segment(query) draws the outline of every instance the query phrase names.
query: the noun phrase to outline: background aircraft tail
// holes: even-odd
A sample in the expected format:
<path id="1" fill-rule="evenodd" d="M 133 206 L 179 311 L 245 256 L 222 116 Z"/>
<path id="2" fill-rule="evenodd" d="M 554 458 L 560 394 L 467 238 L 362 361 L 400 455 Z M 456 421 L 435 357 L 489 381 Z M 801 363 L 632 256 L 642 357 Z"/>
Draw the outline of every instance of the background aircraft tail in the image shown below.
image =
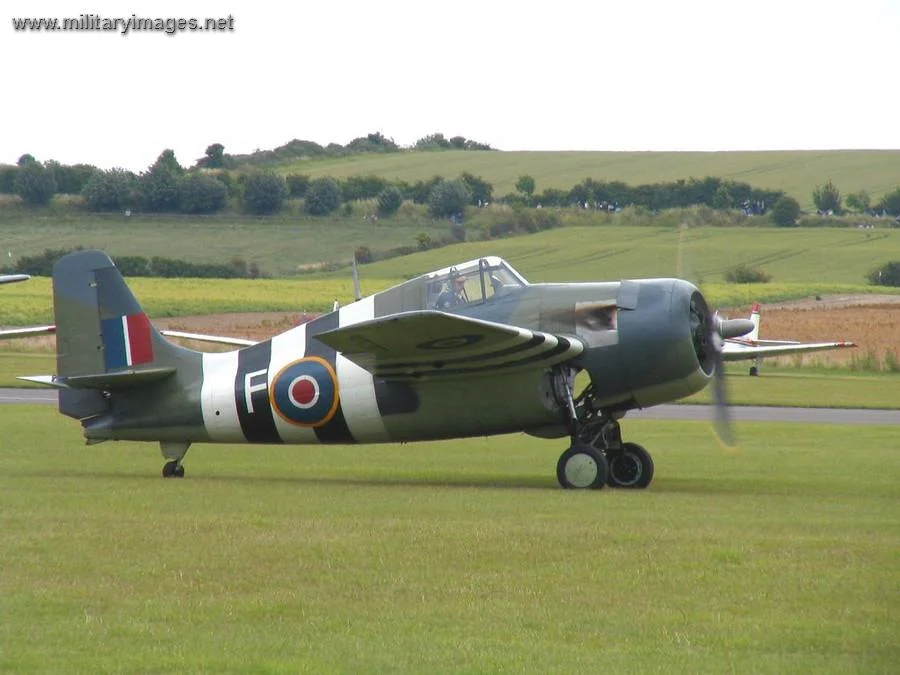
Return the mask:
<path id="1" fill-rule="evenodd" d="M 752 331 L 744 337 L 746 340 L 755 341 L 759 339 L 760 323 L 760 307 L 759 303 L 754 303 L 752 307 L 750 319 L 754 326 Z"/>
<path id="2" fill-rule="evenodd" d="M 53 284 L 57 347 L 57 374 L 55 379 L 60 387 L 59 405 L 62 413 L 80 419 L 104 414 L 113 408 L 112 399 L 120 392 L 126 392 L 168 379 L 185 367 L 199 371 L 202 355 L 168 342 L 151 323 L 111 259 L 104 252 L 88 250 L 70 254 L 57 261 L 53 271 Z"/>

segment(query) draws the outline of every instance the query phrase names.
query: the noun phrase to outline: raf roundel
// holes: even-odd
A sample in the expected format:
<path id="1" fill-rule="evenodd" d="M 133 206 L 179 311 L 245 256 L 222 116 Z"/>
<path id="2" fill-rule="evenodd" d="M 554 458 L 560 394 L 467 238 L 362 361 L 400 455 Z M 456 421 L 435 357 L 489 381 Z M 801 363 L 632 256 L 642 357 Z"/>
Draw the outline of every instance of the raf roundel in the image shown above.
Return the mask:
<path id="1" fill-rule="evenodd" d="M 308 357 L 291 363 L 282 369 L 275 377 L 270 392 L 272 406 L 282 419 L 291 424 L 304 427 L 319 427 L 331 420 L 337 409 L 339 400 L 337 379 L 333 367 L 326 360 L 316 357 Z"/>

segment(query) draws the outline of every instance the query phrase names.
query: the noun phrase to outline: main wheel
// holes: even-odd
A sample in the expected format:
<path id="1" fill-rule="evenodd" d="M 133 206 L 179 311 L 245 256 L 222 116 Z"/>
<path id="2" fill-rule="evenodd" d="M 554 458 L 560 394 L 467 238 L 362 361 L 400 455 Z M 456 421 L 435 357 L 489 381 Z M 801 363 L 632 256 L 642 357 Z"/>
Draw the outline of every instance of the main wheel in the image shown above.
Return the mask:
<path id="1" fill-rule="evenodd" d="M 573 445 L 562 454 L 557 464 L 557 475 L 560 485 L 567 489 L 600 489 L 605 485 L 609 477 L 609 466 L 605 456 L 590 445 Z"/>
<path id="2" fill-rule="evenodd" d="M 749 376 L 758 376 L 759 372 L 758 371 L 758 367 L 756 366 L 751 366 L 749 370 Z"/>
<path id="3" fill-rule="evenodd" d="M 162 477 L 167 478 L 180 478 L 184 476 L 184 467 L 175 460 L 171 460 L 165 464 L 162 470 Z"/>
<path id="4" fill-rule="evenodd" d="M 646 488 L 652 480 L 654 472 L 654 466 L 652 458 L 645 448 L 635 443 L 623 443 L 621 450 L 611 451 L 608 458 L 609 464 L 609 486 L 636 489 Z"/>

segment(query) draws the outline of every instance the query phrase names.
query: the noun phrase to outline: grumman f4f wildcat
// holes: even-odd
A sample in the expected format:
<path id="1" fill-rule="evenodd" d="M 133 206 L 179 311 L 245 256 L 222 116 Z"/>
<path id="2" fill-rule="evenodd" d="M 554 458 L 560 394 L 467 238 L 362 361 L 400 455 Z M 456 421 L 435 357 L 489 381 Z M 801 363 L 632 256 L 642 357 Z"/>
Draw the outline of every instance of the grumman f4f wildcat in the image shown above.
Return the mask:
<path id="1" fill-rule="evenodd" d="M 697 392 L 715 378 L 721 393 L 721 347 L 723 339 L 742 335 L 754 328 L 747 319 L 719 320 L 696 287 L 678 278 L 589 283 L 530 284 L 500 257 L 486 257 L 439 270 L 362 299 L 264 341 L 223 353 L 199 353 L 170 342 L 154 328 L 112 261 L 101 251 L 80 251 L 58 260 L 53 275 L 57 352 L 57 375 L 22 378 L 59 388 L 59 412 L 79 420 L 88 444 L 111 440 L 158 441 L 166 461 L 162 476 L 183 477 L 185 456 L 192 443 L 318 444 L 404 442 L 523 432 L 545 438 L 569 437 L 569 446 L 557 461 L 557 479 L 565 488 L 646 488 L 654 476 L 651 455 L 638 444 L 622 441 L 619 419 L 630 410 L 676 400 Z M 575 376 L 585 372 L 588 386 L 576 394 Z"/>

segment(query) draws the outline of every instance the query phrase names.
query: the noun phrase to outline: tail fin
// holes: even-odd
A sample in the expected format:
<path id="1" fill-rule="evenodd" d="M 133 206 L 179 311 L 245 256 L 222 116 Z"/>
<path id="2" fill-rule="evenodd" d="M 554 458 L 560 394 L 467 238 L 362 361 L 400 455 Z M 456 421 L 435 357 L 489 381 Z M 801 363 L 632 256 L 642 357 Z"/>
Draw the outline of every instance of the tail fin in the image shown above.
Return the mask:
<path id="1" fill-rule="evenodd" d="M 59 260 L 53 270 L 54 306 L 57 342 L 57 382 L 63 387 L 60 392 L 60 412 L 79 419 L 98 415 L 110 410 L 110 399 L 104 392 L 134 388 L 172 375 L 185 360 L 200 359 L 201 355 L 168 342 L 151 323 L 111 259 L 103 252 L 90 250 L 72 253 Z"/>
<path id="2" fill-rule="evenodd" d="M 759 303 L 754 303 L 752 306 L 750 319 L 754 326 L 753 330 L 745 338 L 754 341 L 759 340 L 760 322 L 761 321 L 760 314 L 760 307 Z"/>

